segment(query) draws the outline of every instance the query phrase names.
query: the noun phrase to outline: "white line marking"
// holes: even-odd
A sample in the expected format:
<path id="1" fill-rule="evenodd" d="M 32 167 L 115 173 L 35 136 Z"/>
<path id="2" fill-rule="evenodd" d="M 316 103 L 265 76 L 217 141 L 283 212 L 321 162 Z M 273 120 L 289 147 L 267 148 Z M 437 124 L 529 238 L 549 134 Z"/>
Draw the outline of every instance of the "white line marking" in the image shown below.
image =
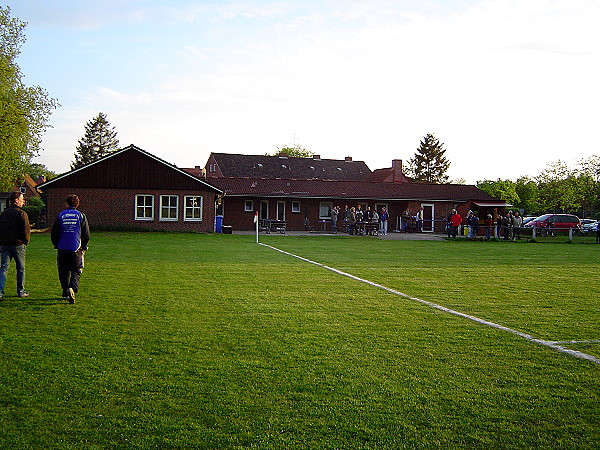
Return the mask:
<path id="1" fill-rule="evenodd" d="M 531 342 L 546 346 L 553 349 L 581 359 L 587 360 L 600 365 L 600 359 L 588 354 L 563 347 L 558 345 L 566 342 L 560 342 L 550 341 L 534 338 L 532 335 L 525 333 L 470 315 L 415 297 L 410 296 L 401 292 L 356 276 L 294 254 L 263 243 L 258 244 L 287 255 L 331 271 L 338 274 L 355 280 L 384 290 L 391 293 L 429 306 L 442 311 L 471 320 L 478 323 L 511 333 L 526 339 Z"/>

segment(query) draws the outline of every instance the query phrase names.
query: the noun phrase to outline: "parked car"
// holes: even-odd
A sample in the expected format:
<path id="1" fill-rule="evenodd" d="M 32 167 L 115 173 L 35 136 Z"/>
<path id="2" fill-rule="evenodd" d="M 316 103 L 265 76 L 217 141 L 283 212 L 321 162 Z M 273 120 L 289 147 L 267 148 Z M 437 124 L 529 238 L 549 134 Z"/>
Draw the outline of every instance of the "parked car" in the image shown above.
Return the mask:
<path id="1" fill-rule="evenodd" d="M 599 224 L 600 223 L 596 220 L 592 219 L 581 219 L 581 233 L 585 235 L 596 231 Z"/>
<path id="2" fill-rule="evenodd" d="M 537 216 L 525 216 L 527 217 L 523 217 L 523 226 L 524 226 L 531 221 L 537 218 Z"/>
<path id="3" fill-rule="evenodd" d="M 545 214 L 528 222 L 525 226 L 528 227 L 532 227 L 541 228 L 540 233 L 543 237 L 549 234 L 555 235 L 555 230 L 574 228 L 578 231 L 581 229 L 581 224 L 580 220 L 577 216 L 569 214 Z"/>

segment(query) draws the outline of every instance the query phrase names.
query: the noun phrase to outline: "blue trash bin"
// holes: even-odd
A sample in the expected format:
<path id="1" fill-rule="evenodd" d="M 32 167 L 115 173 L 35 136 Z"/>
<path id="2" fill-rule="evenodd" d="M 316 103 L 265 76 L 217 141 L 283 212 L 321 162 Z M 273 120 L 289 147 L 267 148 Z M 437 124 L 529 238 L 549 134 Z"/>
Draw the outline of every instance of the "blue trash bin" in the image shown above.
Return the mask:
<path id="1" fill-rule="evenodd" d="M 222 233 L 223 217 L 222 215 L 216 215 L 215 218 L 215 222 L 214 229 L 216 233 Z"/>

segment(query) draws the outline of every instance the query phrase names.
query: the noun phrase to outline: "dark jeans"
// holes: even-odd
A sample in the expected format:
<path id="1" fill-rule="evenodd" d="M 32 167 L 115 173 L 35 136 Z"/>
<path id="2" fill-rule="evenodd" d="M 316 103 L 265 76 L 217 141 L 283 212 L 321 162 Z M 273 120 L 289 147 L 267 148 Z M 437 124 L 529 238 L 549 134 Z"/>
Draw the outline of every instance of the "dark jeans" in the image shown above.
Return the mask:
<path id="1" fill-rule="evenodd" d="M 58 250 L 57 258 L 58 274 L 62 290 L 63 296 L 66 296 L 70 287 L 76 294 L 79 289 L 79 284 L 80 278 L 84 265 L 84 252 L 80 251 L 75 252 Z"/>
<path id="2" fill-rule="evenodd" d="M 7 272 L 9 268 L 10 262 L 14 258 L 16 266 L 17 288 L 17 295 L 24 293 L 25 270 L 25 263 L 26 245 L 18 245 L 16 246 L 1 246 L 0 249 L 1 256 L 0 271 L 0 294 L 4 295 L 4 290 Z"/>

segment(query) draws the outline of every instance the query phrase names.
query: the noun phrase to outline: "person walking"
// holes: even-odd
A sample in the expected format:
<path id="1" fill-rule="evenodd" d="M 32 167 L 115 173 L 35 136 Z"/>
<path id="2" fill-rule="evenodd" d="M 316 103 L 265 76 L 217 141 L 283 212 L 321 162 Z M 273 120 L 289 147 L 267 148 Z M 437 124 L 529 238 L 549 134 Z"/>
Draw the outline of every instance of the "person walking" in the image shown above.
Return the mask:
<path id="1" fill-rule="evenodd" d="M 67 208 L 59 213 L 53 225 L 51 233 L 51 239 L 54 246 L 58 251 L 57 258 L 58 273 L 59 279 L 62 289 L 62 296 L 67 299 L 72 305 L 75 301 L 75 297 L 79 290 L 79 284 L 80 278 L 84 265 L 84 254 L 87 249 L 90 236 L 89 227 L 86 216 L 81 212 L 77 210 L 80 203 L 79 196 L 72 194 L 66 197 Z"/>
<path id="2" fill-rule="evenodd" d="M 3 297 L 7 274 L 11 260 L 14 259 L 16 264 L 17 296 L 21 298 L 28 297 L 29 293 L 25 291 L 24 283 L 25 281 L 25 263 L 26 247 L 30 240 L 31 228 L 27 214 L 22 209 L 25 202 L 22 192 L 14 191 L 9 194 L 9 205 L 0 215 L 0 301 Z"/>

